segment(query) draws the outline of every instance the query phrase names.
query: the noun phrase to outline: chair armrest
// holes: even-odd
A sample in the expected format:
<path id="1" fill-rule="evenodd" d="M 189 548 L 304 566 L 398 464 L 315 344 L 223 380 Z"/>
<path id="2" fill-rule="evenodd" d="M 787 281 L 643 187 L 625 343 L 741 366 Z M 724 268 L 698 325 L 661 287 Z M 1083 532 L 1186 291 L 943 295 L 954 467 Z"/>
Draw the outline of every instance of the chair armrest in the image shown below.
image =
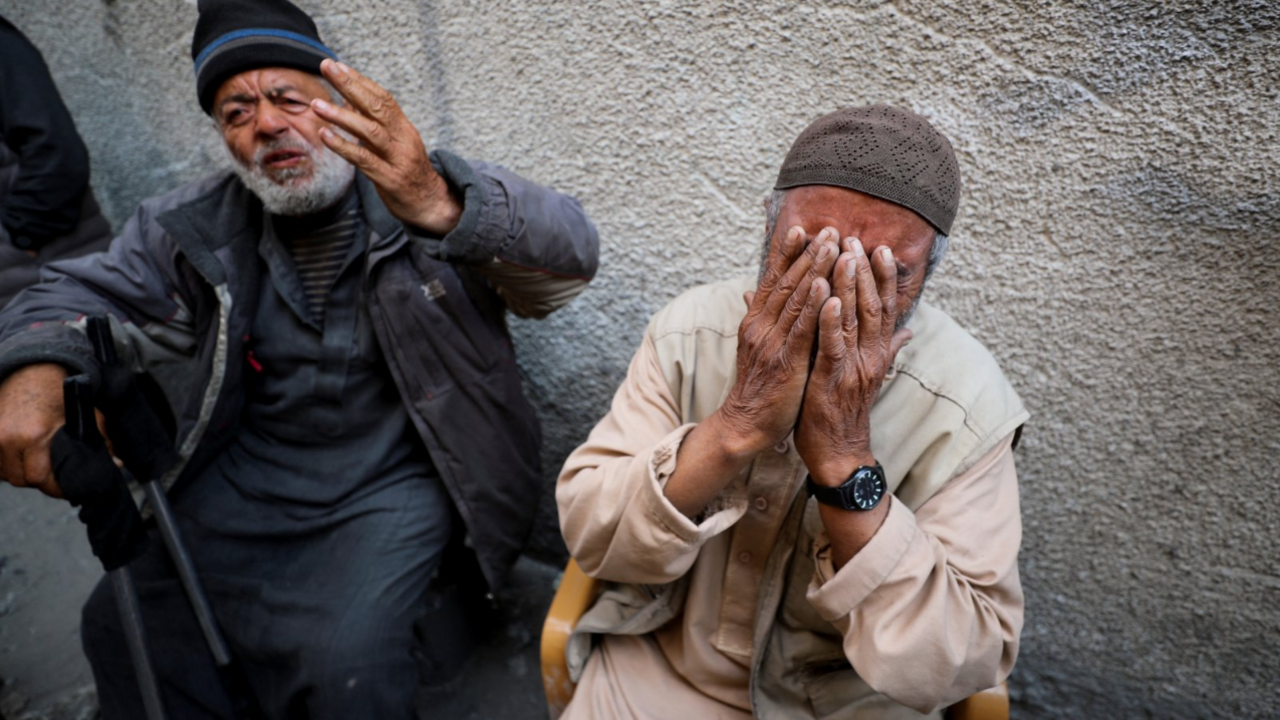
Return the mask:
<path id="1" fill-rule="evenodd" d="M 559 716 L 572 698 L 576 685 L 570 680 L 566 655 L 567 642 L 578 621 L 594 601 L 598 593 L 600 583 L 583 572 L 575 561 L 570 559 L 565 569 L 544 623 L 541 639 L 541 660 L 542 676 L 549 714 L 553 719 Z"/>
<path id="2" fill-rule="evenodd" d="M 1009 696 L 1007 683 L 1002 683 L 1000 686 L 979 692 L 948 708 L 945 714 L 948 720 L 1009 720 Z"/>

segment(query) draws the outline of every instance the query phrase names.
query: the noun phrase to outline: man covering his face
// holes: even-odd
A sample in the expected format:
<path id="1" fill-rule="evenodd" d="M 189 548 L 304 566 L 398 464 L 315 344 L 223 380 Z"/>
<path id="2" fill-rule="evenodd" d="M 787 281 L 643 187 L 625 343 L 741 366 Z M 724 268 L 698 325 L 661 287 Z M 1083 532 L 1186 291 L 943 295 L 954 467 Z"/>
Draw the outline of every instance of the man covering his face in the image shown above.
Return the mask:
<path id="1" fill-rule="evenodd" d="M 570 675 L 579 682 L 567 718 L 919 718 L 1004 680 L 1015 662 L 1023 608 L 1016 561 L 1021 532 L 1012 446 L 1028 413 L 989 353 L 944 313 L 920 300 L 926 280 L 944 252 L 961 193 L 958 166 L 949 142 L 919 115 L 882 105 L 841 110 L 819 118 L 801 133 L 783 163 L 770 204 L 761 275 L 688 290 L 654 317 L 607 414 L 565 464 L 557 488 L 561 527 L 570 552 L 588 574 L 607 581 L 605 591 L 579 622 L 567 647 Z"/>
<path id="2" fill-rule="evenodd" d="M 199 102 L 224 140 L 232 169 L 145 201 L 107 253 L 62 265 L 0 314 L 0 476 L 11 484 L 64 494 L 50 467 L 49 440 L 64 422 L 62 379 L 69 374 L 99 372 L 81 323 L 84 315 L 109 315 L 123 360 L 156 380 L 175 416 L 177 432 L 178 463 L 162 480 L 228 643 L 246 670 L 250 692 L 269 718 L 411 718 L 417 674 L 412 655 L 413 625 L 447 542 L 464 536 L 489 588 L 501 585 L 532 527 L 539 472 L 539 433 L 533 409 L 524 397 L 504 313 L 541 318 L 572 300 L 596 272 L 597 233 L 576 201 L 493 166 L 428 148 L 389 92 L 335 58 L 309 16 L 287 0 L 201 0 L 192 49 Z M 232 699 L 223 687 L 160 541 L 131 563 L 169 718 L 232 717 Z M 82 630 L 105 720 L 134 720 L 145 716 L 113 599 L 104 582 L 85 605 Z"/>

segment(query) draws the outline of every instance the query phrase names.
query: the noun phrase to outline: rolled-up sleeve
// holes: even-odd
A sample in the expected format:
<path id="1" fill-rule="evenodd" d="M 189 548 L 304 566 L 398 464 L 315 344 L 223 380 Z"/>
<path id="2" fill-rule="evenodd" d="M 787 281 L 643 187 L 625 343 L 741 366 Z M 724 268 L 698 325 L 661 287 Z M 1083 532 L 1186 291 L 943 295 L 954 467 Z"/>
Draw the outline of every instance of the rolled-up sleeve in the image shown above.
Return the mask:
<path id="1" fill-rule="evenodd" d="M 705 541 L 731 527 L 746 511 L 745 501 L 732 501 L 715 507 L 694 523 L 667 500 L 663 488 L 674 471 L 681 442 L 695 425 L 682 422 L 677 404 L 660 369 L 652 339 L 648 334 L 631 362 L 626 379 L 616 393 L 609 413 L 596 425 L 585 443 L 569 456 L 559 477 L 556 493 L 561 529 L 569 551 L 588 575 L 618 582 L 656 584 L 674 581 L 688 571 Z"/>
<path id="2" fill-rule="evenodd" d="M 524 179 L 499 166 L 465 160 L 444 150 L 432 151 L 432 164 L 462 199 L 462 213 L 455 228 L 442 238 L 408 226 L 410 236 L 420 243 L 432 257 L 448 262 L 468 266 L 489 280 L 512 312 L 523 317 L 542 318 L 566 304 L 584 290 L 598 269 L 599 243 L 597 231 L 576 199 Z"/>
<path id="3" fill-rule="evenodd" d="M 1011 434 L 963 473 L 955 477 L 914 513 L 895 499 L 877 535 L 837 572 L 828 539 L 820 534 L 814 544 L 815 573 L 807 597 L 820 615 L 841 630 L 845 654 L 858 674 L 877 690 L 895 701 L 925 713 L 1002 682 L 1014 666 L 1023 619 L 1023 597 L 1017 567 L 1021 525 Z"/>

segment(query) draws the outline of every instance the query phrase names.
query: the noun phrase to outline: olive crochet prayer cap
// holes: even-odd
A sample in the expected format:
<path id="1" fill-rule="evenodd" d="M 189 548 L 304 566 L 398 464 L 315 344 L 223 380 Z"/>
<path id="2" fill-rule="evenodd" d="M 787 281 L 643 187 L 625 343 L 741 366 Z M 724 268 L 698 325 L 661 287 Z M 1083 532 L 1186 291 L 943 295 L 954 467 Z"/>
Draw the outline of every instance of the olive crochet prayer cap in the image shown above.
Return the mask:
<path id="1" fill-rule="evenodd" d="M 820 117 L 803 130 L 790 149 L 780 170 L 774 189 L 781 190 L 807 185 L 827 185 L 851 189 L 893 202 L 914 211 L 945 235 L 949 234 L 958 208 L 961 186 L 957 159 L 949 141 L 922 117 L 910 111 L 886 105 L 842 109 Z"/>
<path id="2" fill-rule="evenodd" d="M 220 86 L 227 79 L 243 71 L 264 67 L 285 67 L 318 74 L 321 61 L 326 58 L 338 59 L 336 54 L 322 43 L 315 22 L 303 11 L 288 0 L 198 0 L 199 16 L 194 33 L 191 52 L 194 62 L 198 97 L 203 110 L 211 115 L 213 101 Z"/>

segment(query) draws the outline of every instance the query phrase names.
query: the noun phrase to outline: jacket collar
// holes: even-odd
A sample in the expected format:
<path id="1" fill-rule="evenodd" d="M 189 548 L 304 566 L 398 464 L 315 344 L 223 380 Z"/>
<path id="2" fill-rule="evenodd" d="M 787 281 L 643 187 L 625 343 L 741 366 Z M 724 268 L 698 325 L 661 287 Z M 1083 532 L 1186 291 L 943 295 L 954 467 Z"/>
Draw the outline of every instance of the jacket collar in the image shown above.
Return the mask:
<path id="1" fill-rule="evenodd" d="M 403 230 L 403 224 L 391 214 L 382 201 L 373 183 L 361 173 L 357 172 L 355 181 L 366 223 L 380 238 L 389 238 L 397 232 Z"/>
<path id="2" fill-rule="evenodd" d="M 216 251 L 244 242 L 255 248 L 262 231 L 262 203 L 239 180 L 232 172 L 227 172 L 193 186 L 194 196 L 185 200 L 180 197 L 188 188 L 179 189 L 175 206 L 157 213 L 156 221 L 172 238 L 177 246 L 201 275 L 214 286 L 227 283 L 226 269 L 215 255 Z"/>
<path id="3" fill-rule="evenodd" d="M 408 236 L 401 221 L 393 216 L 382 201 L 373 183 L 361 173 L 357 172 L 356 182 L 365 222 L 372 233 L 368 240 L 366 267 L 366 273 L 370 272 L 381 260 L 394 253 L 408 241 Z"/>

